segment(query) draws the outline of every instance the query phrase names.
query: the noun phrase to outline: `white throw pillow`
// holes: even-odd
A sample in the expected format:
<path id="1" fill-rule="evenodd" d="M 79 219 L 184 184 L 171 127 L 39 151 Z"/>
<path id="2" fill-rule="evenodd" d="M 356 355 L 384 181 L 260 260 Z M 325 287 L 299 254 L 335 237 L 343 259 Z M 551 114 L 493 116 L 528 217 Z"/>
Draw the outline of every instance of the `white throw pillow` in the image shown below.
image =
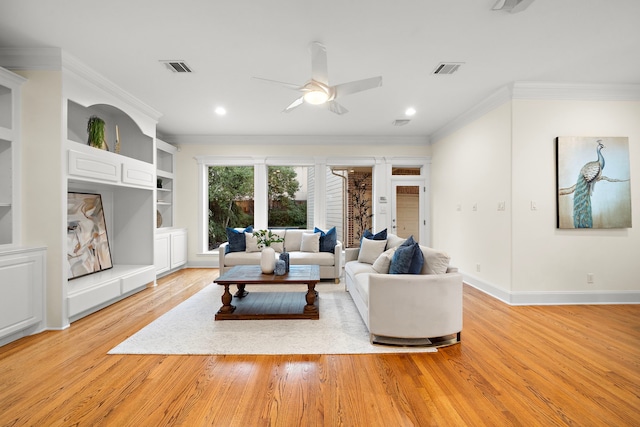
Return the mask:
<path id="1" fill-rule="evenodd" d="M 388 274 L 389 272 L 391 261 L 395 252 L 397 249 L 397 247 L 393 247 L 388 249 L 378 256 L 378 257 L 375 261 L 372 266 L 374 270 L 378 273 L 384 274 Z"/>
<path id="2" fill-rule="evenodd" d="M 364 238 L 362 240 L 358 257 L 358 261 L 370 264 L 373 264 L 376 260 L 385 250 L 387 240 L 375 240 Z"/>
<path id="3" fill-rule="evenodd" d="M 302 236 L 300 251 L 304 252 L 319 253 L 319 245 L 320 233 L 303 233 Z"/>
<path id="4" fill-rule="evenodd" d="M 262 250 L 258 246 L 257 236 L 256 238 L 252 233 L 245 232 L 246 253 L 247 252 L 259 252 Z"/>
<path id="5" fill-rule="evenodd" d="M 449 255 L 445 252 L 436 250 L 428 247 L 420 246 L 423 253 L 424 258 L 424 262 L 421 274 L 445 274 L 449 265 L 450 259 Z"/>
<path id="6" fill-rule="evenodd" d="M 272 233 L 278 236 L 284 240 L 281 242 L 276 242 L 271 244 L 271 246 L 275 251 L 280 253 L 284 252 L 284 244 L 285 230 L 272 230 Z"/>

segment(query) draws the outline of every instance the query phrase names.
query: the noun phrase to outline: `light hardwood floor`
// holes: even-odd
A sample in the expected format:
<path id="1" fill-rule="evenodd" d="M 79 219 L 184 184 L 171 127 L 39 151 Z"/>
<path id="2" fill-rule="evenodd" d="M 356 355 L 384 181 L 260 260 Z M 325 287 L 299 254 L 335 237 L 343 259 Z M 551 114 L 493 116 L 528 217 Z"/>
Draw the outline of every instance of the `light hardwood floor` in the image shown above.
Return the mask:
<path id="1" fill-rule="evenodd" d="M 160 315 L 208 285 L 218 275 L 218 270 L 188 269 L 159 280 L 158 285 L 78 321 L 66 330 L 41 333 L 0 347 L 0 426 L 161 426 L 170 425 L 193 426 L 462 426 L 538 426 L 570 425 L 583 426 L 640 426 L 640 305 L 511 307 L 470 287 L 464 288 L 464 325 L 462 343 L 427 354 L 356 355 L 208 356 L 106 355 L 110 349 Z"/>

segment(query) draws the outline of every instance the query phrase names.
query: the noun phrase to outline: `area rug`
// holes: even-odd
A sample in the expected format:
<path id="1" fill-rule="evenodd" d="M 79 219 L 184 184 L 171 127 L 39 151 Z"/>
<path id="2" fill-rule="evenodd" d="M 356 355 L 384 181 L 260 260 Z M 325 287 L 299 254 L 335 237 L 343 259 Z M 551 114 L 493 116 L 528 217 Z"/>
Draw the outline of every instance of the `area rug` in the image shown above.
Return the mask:
<path id="1" fill-rule="evenodd" d="M 355 354 L 378 353 L 437 352 L 436 348 L 391 346 L 370 344 L 368 331 L 343 284 L 321 283 L 315 287 L 318 292 L 320 320 L 234 320 L 214 321 L 214 315 L 221 305 L 222 286 L 211 284 L 190 298 L 157 319 L 112 349 L 108 354 L 179 354 L 190 355 L 203 354 L 248 355 L 297 354 Z M 273 291 L 303 291 L 299 285 L 258 286 L 247 285 L 246 290 L 258 292 Z"/>

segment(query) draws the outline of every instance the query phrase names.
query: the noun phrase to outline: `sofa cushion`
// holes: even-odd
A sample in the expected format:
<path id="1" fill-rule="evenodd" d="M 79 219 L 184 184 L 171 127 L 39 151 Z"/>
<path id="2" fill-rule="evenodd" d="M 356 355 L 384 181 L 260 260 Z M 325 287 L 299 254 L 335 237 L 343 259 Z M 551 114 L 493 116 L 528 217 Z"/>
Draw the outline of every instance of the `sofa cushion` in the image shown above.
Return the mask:
<path id="1" fill-rule="evenodd" d="M 420 246 L 425 261 L 420 274 L 442 274 L 446 273 L 450 261 L 450 257 L 447 253 L 423 246 Z"/>
<path id="2" fill-rule="evenodd" d="M 420 247 L 418 243 L 414 241 L 412 234 L 405 242 L 400 245 L 400 247 L 405 246 L 413 246 L 415 247 L 412 258 L 411 263 L 409 267 L 408 274 L 420 274 L 423 267 L 424 261 L 424 257 Z"/>
<path id="3" fill-rule="evenodd" d="M 259 265 L 261 258 L 261 252 L 249 252 L 243 251 L 241 252 L 237 252 L 229 253 L 225 255 L 225 267 L 230 267 L 238 265 Z"/>
<path id="4" fill-rule="evenodd" d="M 275 242 L 271 244 L 271 246 L 275 251 L 280 253 L 284 252 L 284 240 L 286 234 L 286 230 L 271 230 L 273 234 L 277 235 L 278 236 L 283 239 L 283 241 L 281 242 Z"/>
<path id="5" fill-rule="evenodd" d="M 229 243 L 227 247 L 229 252 L 244 252 L 246 249 L 246 242 L 244 232 L 253 232 L 253 226 L 249 226 L 244 229 L 239 229 L 228 227 L 226 229 L 227 238 Z"/>
<path id="6" fill-rule="evenodd" d="M 375 234 L 374 234 L 369 230 L 365 230 L 363 234 L 363 237 L 367 239 L 376 240 L 386 240 L 387 238 L 387 229 L 385 229 L 381 231 Z"/>
<path id="7" fill-rule="evenodd" d="M 293 229 L 287 229 L 285 234 L 284 241 L 284 248 L 287 252 L 300 251 L 300 247 L 302 238 L 302 234 L 311 232 L 311 230 Z"/>
<path id="8" fill-rule="evenodd" d="M 399 246 L 407 240 L 394 234 L 389 233 L 387 236 L 387 249 Z"/>
<path id="9" fill-rule="evenodd" d="M 395 252 L 397 249 L 397 247 L 393 247 L 388 249 L 381 254 L 380 255 L 373 264 L 373 268 L 377 273 L 384 274 L 388 274 L 389 272 L 391 261 Z"/>
<path id="10" fill-rule="evenodd" d="M 327 252 L 334 253 L 337 242 L 337 234 L 335 226 L 326 232 L 316 227 L 314 229 L 314 233 L 320 233 L 319 252 Z"/>
<path id="11" fill-rule="evenodd" d="M 303 233 L 301 239 L 300 252 L 306 252 L 319 253 L 319 247 L 320 233 Z"/>
<path id="12" fill-rule="evenodd" d="M 352 261 L 345 264 L 345 274 L 349 275 L 351 278 L 355 278 L 357 275 L 364 274 L 376 273 L 371 264 L 363 263 L 356 261 Z"/>
<path id="13" fill-rule="evenodd" d="M 246 232 L 245 231 L 245 236 L 246 252 L 259 252 L 262 250 L 261 249 L 258 245 L 257 237 L 252 233 Z"/>
<path id="14" fill-rule="evenodd" d="M 386 240 L 376 240 L 372 239 L 364 238 L 361 242 L 360 250 L 358 256 L 358 261 L 370 264 L 373 264 L 376 260 L 385 250 Z"/>
<path id="15" fill-rule="evenodd" d="M 311 265 L 330 266 L 334 266 L 335 262 L 335 255 L 330 253 L 324 252 L 315 252 L 317 253 L 296 251 L 297 252 L 289 252 L 290 258 L 290 265 Z"/>
<path id="16" fill-rule="evenodd" d="M 396 250 L 392 258 L 389 270 L 389 274 L 408 274 L 410 269 L 411 264 L 416 247 L 415 245 L 400 245 Z"/>

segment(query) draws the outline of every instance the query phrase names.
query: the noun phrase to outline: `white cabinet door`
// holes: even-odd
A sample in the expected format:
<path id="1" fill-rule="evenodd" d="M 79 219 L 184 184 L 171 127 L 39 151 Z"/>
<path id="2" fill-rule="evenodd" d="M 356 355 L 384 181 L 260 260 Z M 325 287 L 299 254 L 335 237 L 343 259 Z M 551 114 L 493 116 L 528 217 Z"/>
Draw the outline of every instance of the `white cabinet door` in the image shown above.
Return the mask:
<path id="1" fill-rule="evenodd" d="M 182 231 L 171 232 L 171 270 L 182 265 L 186 264 L 187 260 L 187 234 L 186 230 Z"/>
<path id="2" fill-rule="evenodd" d="M 45 266 L 45 249 L 26 249 L 24 250 L 17 250 L 0 253 L 0 338 L 5 337 L 39 323 L 43 321 Z"/>
<path id="3" fill-rule="evenodd" d="M 171 266 L 170 262 L 171 250 L 171 237 L 169 233 L 157 234 L 155 240 L 154 262 L 156 269 L 156 274 L 160 274 L 170 270 Z"/>

